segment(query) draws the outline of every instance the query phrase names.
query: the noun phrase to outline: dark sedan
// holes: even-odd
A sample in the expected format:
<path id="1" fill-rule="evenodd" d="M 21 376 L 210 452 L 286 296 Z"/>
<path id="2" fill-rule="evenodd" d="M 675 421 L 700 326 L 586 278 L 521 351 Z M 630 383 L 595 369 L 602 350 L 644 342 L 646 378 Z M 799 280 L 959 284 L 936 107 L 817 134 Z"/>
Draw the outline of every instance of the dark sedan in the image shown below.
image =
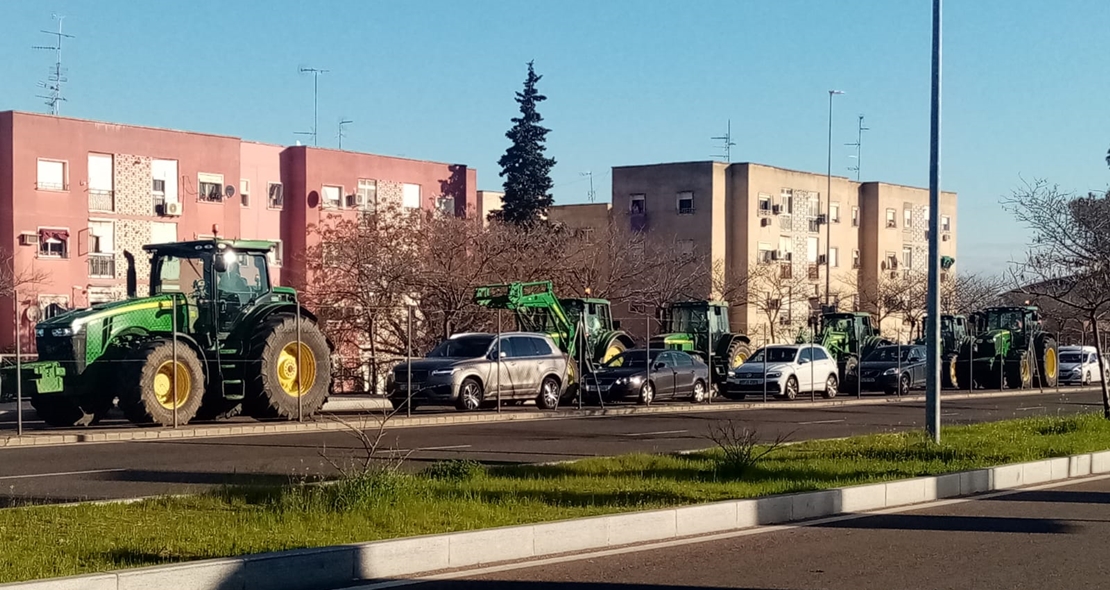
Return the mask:
<path id="1" fill-rule="evenodd" d="M 924 346 L 916 345 L 889 345 L 875 348 L 860 364 L 861 391 L 883 391 L 889 395 L 896 394 L 903 395 L 915 388 L 924 387 L 926 368 L 926 350 Z"/>
<path id="2" fill-rule="evenodd" d="M 649 405 L 659 399 L 685 398 L 695 403 L 706 402 L 709 398 L 710 369 L 708 365 L 695 357 L 682 351 L 631 349 L 623 352 L 583 378 L 584 400 L 594 402 L 600 400 L 606 402 L 628 400 L 634 400 L 643 405 Z M 652 368 L 649 377 L 648 365 Z"/>

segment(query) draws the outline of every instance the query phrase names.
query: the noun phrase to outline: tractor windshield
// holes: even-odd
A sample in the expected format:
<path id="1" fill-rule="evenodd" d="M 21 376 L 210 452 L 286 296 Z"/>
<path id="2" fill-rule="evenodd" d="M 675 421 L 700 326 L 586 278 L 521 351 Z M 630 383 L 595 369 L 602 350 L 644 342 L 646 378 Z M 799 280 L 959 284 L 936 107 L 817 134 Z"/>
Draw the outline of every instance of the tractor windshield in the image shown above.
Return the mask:
<path id="1" fill-rule="evenodd" d="M 151 294 L 155 295 L 166 293 L 184 293 L 189 303 L 196 304 L 197 300 L 205 298 L 206 288 L 204 278 L 205 260 L 201 257 L 207 257 L 211 255 L 199 254 L 195 257 L 185 258 L 169 255 L 160 256 L 155 259 L 153 266 L 153 274 L 151 278 Z"/>
<path id="2" fill-rule="evenodd" d="M 1022 330 L 1024 326 L 1023 322 L 1024 314 L 1022 310 L 994 310 L 987 312 L 986 321 L 987 330 Z"/>
<path id="3" fill-rule="evenodd" d="M 705 311 L 690 307 L 676 307 L 671 308 L 669 316 L 670 321 L 667 331 L 675 333 L 698 334 L 704 332 L 707 327 L 705 324 Z"/>
<path id="4" fill-rule="evenodd" d="M 216 273 L 217 290 L 220 299 L 237 301 L 242 305 L 246 305 L 268 291 L 270 287 L 266 258 L 261 254 L 236 253 L 229 251 L 224 253 L 226 265 L 226 271 Z"/>

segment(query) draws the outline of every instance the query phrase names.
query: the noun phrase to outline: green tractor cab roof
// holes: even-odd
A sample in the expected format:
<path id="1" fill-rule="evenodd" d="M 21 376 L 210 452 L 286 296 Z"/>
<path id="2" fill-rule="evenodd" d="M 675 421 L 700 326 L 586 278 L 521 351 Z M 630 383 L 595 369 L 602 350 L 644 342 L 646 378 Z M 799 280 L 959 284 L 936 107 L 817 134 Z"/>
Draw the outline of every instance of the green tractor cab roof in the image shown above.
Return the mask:
<path id="1" fill-rule="evenodd" d="M 199 251 L 231 249 L 242 252 L 268 253 L 276 246 L 274 242 L 262 240 L 242 240 L 218 239 L 143 245 L 143 249 L 149 252 L 154 252 L 185 257 L 192 255 Z"/>

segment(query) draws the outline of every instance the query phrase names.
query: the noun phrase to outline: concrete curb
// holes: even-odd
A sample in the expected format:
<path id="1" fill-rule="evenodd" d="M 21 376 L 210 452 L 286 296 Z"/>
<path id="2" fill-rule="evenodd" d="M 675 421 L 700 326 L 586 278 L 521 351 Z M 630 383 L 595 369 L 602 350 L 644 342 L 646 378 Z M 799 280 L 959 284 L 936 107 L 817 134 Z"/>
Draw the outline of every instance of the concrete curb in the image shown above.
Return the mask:
<path id="1" fill-rule="evenodd" d="M 135 590 L 171 587 L 180 590 L 306 590 L 423 574 L 449 569 L 483 566 L 501 562 L 546 557 L 558 554 L 661 541 L 839 515 L 885 509 L 1100 474 L 1110 473 L 1110 451 L 1099 452 L 941 475 L 819 491 L 525 525 L 194 562 L 64 578 L 0 585 L 1 590 Z"/>
<path id="2" fill-rule="evenodd" d="M 688 404 L 642 407 L 637 406 L 579 410 L 569 409 L 550 412 L 536 411 L 517 411 L 501 413 L 476 413 L 442 414 L 408 417 L 396 416 L 389 419 L 390 429 L 483 423 L 613 417 L 636 415 L 762 410 L 769 409 L 802 409 L 924 402 L 924 395 L 909 396 L 875 396 L 861 399 L 849 398 L 816 401 L 720 402 L 698 405 Z M 76 432 L 48 432 L 0 438 L 0 449 L 70 444 L 185 439 L 307 433 L 347 430 L 348 426 L 340 422 L 317 418 L 309 422 L 191 425 L 176 429 L 160 428 L 130 428 L 91 430 Z M 943 394 L 942 400 L 956 400 L 1053 395 L 1056 390 L 1022 390 Z M 1097 387 L 1061 389 L 1060 393 L 1092 393 Z M 366 413 L 372 426 L 376 426 L 380 414 Z"/>

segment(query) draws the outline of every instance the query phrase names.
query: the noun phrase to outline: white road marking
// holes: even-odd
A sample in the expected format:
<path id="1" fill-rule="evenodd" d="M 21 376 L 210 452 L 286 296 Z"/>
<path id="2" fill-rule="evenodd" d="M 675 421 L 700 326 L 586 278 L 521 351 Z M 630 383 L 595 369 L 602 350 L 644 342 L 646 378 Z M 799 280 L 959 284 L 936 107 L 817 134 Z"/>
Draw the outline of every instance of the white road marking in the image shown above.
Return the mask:
<path id="1" fill-rule="evenodd" d="M 452 450 L 461 449 L 471 448 L 473 445 L 455 445 L 451 446 L 424 447 L 417 448 L 412 450 L 417 452 L 422 451 Z"/>
<path id="2" fill-rule="evenodd" d="M 950 412 L 946 413 L 942 413 L 941 416 L 955 416 L 959 414 L 958 412 Z"/>
<path id="3" fill-rule="evenodd" d="M 799 425 L 804 425 L 827 424 L 846 422 L 846 419 L 831 419 L 829 420 L 810 421 L 802 422 L 798 422 Z"/>
<path id="4" fill-rule="evenodd" d="M 876 515 L 893 514 L 942 507 L 995 498 L 1020 493 L 1066 486 L 1109 479 L 1109 474 L 1086 478 L 1078 478 L 1029 487 L 1000 491 L 969 497 L 942 500 L 926 503 L 860 513 L 836 516 L 794 524 L 763 526 L 716 534 L 630 546 L 617 549 L 602 550 L 481 568 L 463 570 L 408 579 L 393 580 L 388 582 L 366 583 L 347 587 L 341 590 L 373 590 L 405 586 L 440 580 L 467 578 L 509 571 L 539 567 L 556 564 L 668 548 L 815 526 L 831 523 L 865 518 Z"/>
<path id="5" fill-rule="evenodd" d="M 676 434 L 687 433 L 689 430 L 673 430 L 671 431 L 660 431 L 640 433 L 630 433 L 620 434 L 619 436 L 633 437 L 642 436 L 650 436 L 672 434 Z"/>
<path id="6" fill-rule="evenodd" d="M 111 469 L 91 470 L 48 473 L 20 475 L 0 476 L 0 480 L 22 479 L 48 477 L 55 477 L 80 475 L 106 473 L 126 471 L 126 468 L 113 468 Z"/>
<path id="7" fill-rule="evenodd" d="M 1043 406 L 1034 406 L 1032 407 L 1020 407 L 1015 411 L 1037 410 L 1039 409 L 1042 410 L 1046 408 Z"/>

